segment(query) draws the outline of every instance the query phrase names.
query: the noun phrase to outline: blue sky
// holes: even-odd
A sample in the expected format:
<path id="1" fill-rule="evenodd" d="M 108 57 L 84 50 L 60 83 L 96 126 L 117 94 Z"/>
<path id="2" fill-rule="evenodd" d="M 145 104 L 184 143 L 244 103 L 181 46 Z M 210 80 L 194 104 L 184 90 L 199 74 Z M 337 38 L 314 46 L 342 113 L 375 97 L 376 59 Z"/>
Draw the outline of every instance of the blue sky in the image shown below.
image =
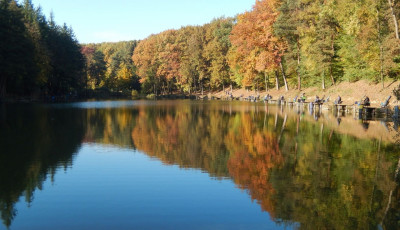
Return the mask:
<path id="1" fill-rule="evenodd" d="M 250 10 L 256 0 L 151 0 L 31 0 L 36 7 L 40 5 L 44 14 L 47 16 L 53 11 L 57 24 L 61 24 L 65 23 L 73 28 L 77 38 L 82 43 L 96 43 L 100 42 L 142 39 L 152 34 L 156 34 L 168 29 L 178 29 L 183 26 L 190 25 L 202 25 L 209 22 L 213 19 L 223 16 L 229 17 Z"/>

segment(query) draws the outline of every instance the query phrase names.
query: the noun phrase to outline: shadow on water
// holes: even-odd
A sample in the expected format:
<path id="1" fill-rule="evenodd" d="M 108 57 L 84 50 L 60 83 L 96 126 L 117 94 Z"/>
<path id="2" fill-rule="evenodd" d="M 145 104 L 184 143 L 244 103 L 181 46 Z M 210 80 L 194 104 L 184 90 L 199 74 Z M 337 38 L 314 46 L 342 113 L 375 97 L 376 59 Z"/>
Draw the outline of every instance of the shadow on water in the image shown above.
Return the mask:
<path id="1" fill-rule="evenodd" d="M 23 194 L 28 203 L 32 202 L 32 192 L 40 187 L 45 179 L 54 175 L 57 169 L 72 167 L 74 155 L 82 143 L 95 143 L 136 149 L 169 165 L 177 165 L 183 168 L 196 168 L 208 173 L 215 178 L 231 178 L 238 188 L 245 190 L 275 221 L 287 226 L 303 229 L 396 229 L 400 226 L 399 156 L 399 149 L 395 142 L 399 139 L 398 123 L 389 121 L 360 121 L 351 116 L 340 116 L 327 112 L 303 109 L 299 110 L 253 103 L 231 102 L 174 102 L 166 101 L 146 103 L 123 103 L 118 106 L 104 106 L 100 103 L 56 106 L 31 106 L 2 105 L 0 112 L 0 210 L 4 226 L 10 226 L 16 214 L 14 205 Z"/>

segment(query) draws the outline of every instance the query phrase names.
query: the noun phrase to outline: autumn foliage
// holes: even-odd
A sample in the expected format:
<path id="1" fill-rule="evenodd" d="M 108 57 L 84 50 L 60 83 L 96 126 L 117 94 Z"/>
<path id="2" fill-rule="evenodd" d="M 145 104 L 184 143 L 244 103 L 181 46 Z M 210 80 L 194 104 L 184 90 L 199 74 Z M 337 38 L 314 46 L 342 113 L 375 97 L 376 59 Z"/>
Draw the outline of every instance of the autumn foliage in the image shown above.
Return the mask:
<path id="1" fill-rule="evenodd" d="M 274 133 L 267 130 L 259 130 L 251 121 L 251 117 L 247 114 L 243 114 L 241 122 L 243 124 L 235 129 L 230 129 L 229 132 L 225 138 L 226 140 L 227 146 L 231 153 L 231 156 L 227 162 L 227 166 L 230 174 L 233 178 L 235 182 L 240 188 L 248 190 L 252 198 L 258 202 L 264 210 L 269 212 L 271 216 L 274 216 L 274 203 L 272 197 L 275 193 L 275 190 L 270 182 L 270 173 L 273 168 L 278 168 L 285 162 L 279 147 L 278 138 Z M 237 133 L 241 133 L 243 135 L 237 135 Z"/>
<path id="2" fill-rule="evenodd" d="M 176 90 L 190 92 L 225 88 L 229 86 L 238 87 L 246 87 L 258 90 L 268 89 L 271 84 L 277 87 L 284 84 L 285 88 L 320 85 L 324 88 L 341 81 L 352 81 L 363 79 L 381 82 L 388 78 L 397 78 L 400 74 L 399 56 L 400 52 L 400 42 L 396 37 L 396 28 L 392 20 L 398 20 L 398 15 L 390 12 L 398 12 L 398 4 L 389 4 L 385 1 L 344 1 L 256 0 L 252 10 L 239 15 L 235 18 L 220 18 L 202 26 L 190 26 L 175 30 L 166 31 L 143 40 L 133 55 L 133 59 L 138 69 L 145 91 L 158 94 Z M 148 47 L 146 54 L 144 47 Z"/>
<path id="3" fill-rule="evenodd" d="M 383 83 L 388 79 L 396 80 L 400 75 L 400 41 L 398 37 L 400 4 L 393 1 L 320 0 L 316 1 L 290 0 L 257 0 L 251 10 L 230 18 L 217 18 L 204 25 L 198 26 L 186 26 L 179 29 L 173 29 L 149 36 L 141 41 L 79 45 L 70 27 L 56 25 L 52 17 L 48 20 L 44 17 L 39 8 L 35 8 L 29 0 L 20 5 L 17 1 L 2 0 L 0 6 L 1 39 L 1 57 L 0 96 L 15 95 L 59 95 L 75 94 L 88 89 L 106 89 L 113 92 L 128 92 L 141 89 L 143 93 L 168 94 L 175 92 L 198 93 L 206 91 L 237 87 L 244 87 L 255 90 L 269 90 L 271 86 L 285 85 L 286 90 L 295 87 L 319 86 L 325 88 L 342 81 L 356 81 L 361 79 Z"/>
<path id="4" fill-rule="evenodd" d="M 278 1 L 273 0 L 269 1 L 256 1 L 252 11 L 243 14 L 238 16 L 238 22 L 233 28 L 230 38 L 233 45 L 231 54 L 232 56 L 230 64 L 232 66 L 238 68 L 239 73 L 243 75 L 242 84 L 246 86 L 252 86 L 258 74 L 273 71 L 277 69 L 281 61 L 281 57 L 285 50 L 285 43 L 277 37 L 274 34 L 273 26 L 277 18 L 279 13 L 277 9 L 278 5 Z"/>

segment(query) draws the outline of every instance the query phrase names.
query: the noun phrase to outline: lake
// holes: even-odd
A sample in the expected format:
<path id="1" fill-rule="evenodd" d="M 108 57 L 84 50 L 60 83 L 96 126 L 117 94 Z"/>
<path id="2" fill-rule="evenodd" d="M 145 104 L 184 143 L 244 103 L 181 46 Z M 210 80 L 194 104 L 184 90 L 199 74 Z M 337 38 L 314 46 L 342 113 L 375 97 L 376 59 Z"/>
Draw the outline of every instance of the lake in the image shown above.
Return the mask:
<path id="1" fill-rule="evenodd" d="M 59 104 L 0 104 L 0 210 L 2 222 L 0 229 L 216 229 L 400 229 L 399 152 L 400 131 L 396 122 L 381 120 L 362 121 L 351 116 L 324 110 L 321 114 L 302 109 L 267 105 L 262 103 L 176 100 L 172 101 L 99 101 Z"/>

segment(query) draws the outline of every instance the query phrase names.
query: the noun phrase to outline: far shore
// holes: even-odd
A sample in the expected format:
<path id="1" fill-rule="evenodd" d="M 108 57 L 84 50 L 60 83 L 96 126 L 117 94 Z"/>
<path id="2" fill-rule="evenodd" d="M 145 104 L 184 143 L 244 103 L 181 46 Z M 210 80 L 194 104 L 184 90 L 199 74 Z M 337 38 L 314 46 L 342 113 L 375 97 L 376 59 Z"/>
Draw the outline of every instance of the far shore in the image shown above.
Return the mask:
<path id="1" fill-rule="evenodd" d="M 297 96 L 304 93 L 307 98 L 306 101 L 314 101 L 317 95 L 320 98 L 325 98 L 329 97 L 329 103 L 333 103 L 336 98 L 340 95 L 344 104 L 351 105 L 360 100 L 365 96 L 369 97 L 371 101 L 371 106 L 378 106 L 390 96 L 391 96 L 389 106 L 399 105 L 399 103 L 393 93 L 393 90 L 400 85 L 400 81 L 395 81 L 385 82 L 385 86 L 382 90 L 382 83 L 375 84 L 362 80 L 354 83 L 342 82 L 332 86 L 328 86 L 324 91 L 320 86 L 319 88 L 315 87 L 306 88 L 301 90 L 293 89 L 286 91 L 284 87 L 282 87 L 278 90 L 274 88 L 267 91 L 266 90 L 254 91 L 256 90 L 236 89 L 232 89 L 232 96 L 236 98 L 241 96 L 246 97 L 260 95 L 260 98 L 264 98 L 268 94 L 272 96 L 272 99 L 278 99 L 281 95 L 288 101 L 292 101 Z M 230 88 L 226 88 L 225 91 L 216 91 L 211 93 L 211 96 L 219 98 L 224 98 L 228 97 L 226 93 L 227 92 L 231 93 Z M 204 93 L 204 95 L 209 95 L 208 93 Z"/>
<path id="2" fill-rule="evenodd" d="M 267 91 L 265 90 L 249 90 L 241 88 L 232 90 L 232 92 L 228 86 L 225 90 L 209 92 L 204 90 L 203 95 L 197 92 L 191 95 L 178 93 L 171 95 L 159 95 L 159 96 L 172 99 L 189 98 L 197 96 L 204 96 L 213 97 L 223 99 L 229 97 L 230 92 L 234 98 L 254 96 L 258 96 L 262 99 L 268 94 L 275 100 L 283 96 L 286 101 L 292 101 L 298 96 L 304 93 L 306 97 L 306 101 L 314 101 L 316 97 L 327 99 L 329 97 L 328 104 L 332 104 L 340 94 L 343 104 L 348 105 L 353 105 L 356 101 L 360 101 L 364 96 L 368 96 L 371 102 L 371 106 L 378 107 L 390 96 L 389 107 L 400 105 L 400 103 L 392 92 L 400 86 L 400 81 L 387 81 L 384 88 L 382 88 L 382 83 L 376 84 L 363 80 L 354 83 L 342 82 L 332 86 L 328 86 L 324 91 L 321 87 L 311 87 L 298 90 L 291 86 L 287 92 L 283 86 L 278 91 L 276 88 L 272 88 Z M 115 93 L 101 94 L 97 94 L 68 97 L 63 96 L 42 98 L 41 97 L 29 98 L 31 97 L 15 98 L 12 97 L 0 99 L 0 102 L 22 102 L 26 103 L 45 102 L 53 103 L 54 102 L 70 102 L 86 100 L 114 100 L 147 99 L 154 99 L 154 94 L 151 96 L 141 95 L 137 94 L 135 98 L 127 94 Z"/>

